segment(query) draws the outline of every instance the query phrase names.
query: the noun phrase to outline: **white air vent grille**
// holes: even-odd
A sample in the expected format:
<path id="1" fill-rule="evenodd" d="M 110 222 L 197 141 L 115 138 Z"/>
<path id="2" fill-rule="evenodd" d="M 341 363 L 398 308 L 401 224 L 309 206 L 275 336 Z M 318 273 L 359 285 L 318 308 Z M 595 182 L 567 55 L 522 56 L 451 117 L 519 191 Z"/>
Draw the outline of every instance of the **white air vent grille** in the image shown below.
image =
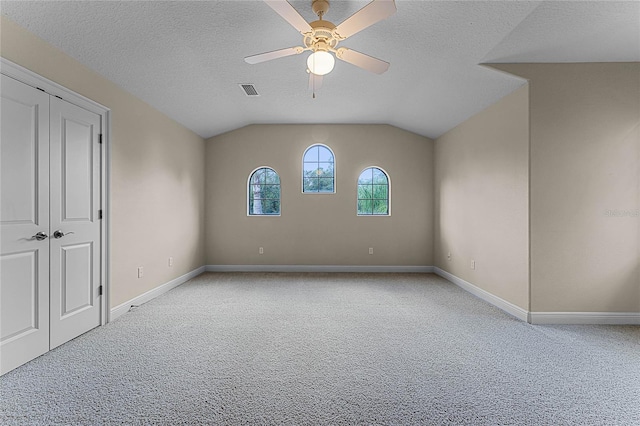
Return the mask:
<path id="1" fill-rule="evenodd" d="M 242 88 L 246 95 L 251 97 L 256 96 L 260 96 L 255 88 L 253 84 L 240 84 L 238 85 Z"/>

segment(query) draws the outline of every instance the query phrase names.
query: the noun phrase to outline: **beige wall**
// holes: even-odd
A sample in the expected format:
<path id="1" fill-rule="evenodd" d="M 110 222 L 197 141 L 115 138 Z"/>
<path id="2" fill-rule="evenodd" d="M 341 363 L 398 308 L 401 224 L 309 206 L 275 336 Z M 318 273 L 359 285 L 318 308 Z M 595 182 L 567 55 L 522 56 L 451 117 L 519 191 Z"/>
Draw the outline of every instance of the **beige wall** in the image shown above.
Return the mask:
<path id="1" fill-rule="evenodd" d="M 494 67 L 529 79 L 529 88 L 521 88 L 441 137 L 436 142 L 387 125 L 253 125 L 204 141 L 197 135 L 2 16 L 0 55 L 112 109 L 111 218 L 111 307 L 117 305 L 205 264 L 232 265 L 260 264 L 425 266 L 434 264 L 518 306 L 536 312 L 640 312 L 640 94 L 640 64 L 501 64 Z M 329 145 L 337 155 L 337 195 L 301 195 L 300 185 L 301 155 L 308 145 L 319 142 Z M 246 183 L 249 172 L 263 164 L 277 169 L 283 181 L 282 217 L 246 217 Z M 388 170 L 392 185 L 392 217 L 357 217 L 355 213 L 356 178 L 362 169 L 373 164 Z M 145 267 L 145 277 L 136 279 L 136 267 Z M 168 256 L 174 257 L 174 268 L 167 267 Z M 265 247 L 265 255 L 257 255 L 259 246 Z M 471 259 L 476 260 L 476 270 L 470 268 Z"/>
<path id="2" fill-rule="evenodd" d="M 5 58 L 101 104 L 111 109 L 112 128 L 111 149 L 111 308 L 203 265 L 204 261 L 204 141 L 198 136 L 52 46 L 2 16 L 0 54 Z M 144 266 L 144 278 L 137 279 L 137 266 Z M 174 257 L 174 267 L 168 268 L 168 256 Z"/>
<path id="3" fill-rule="evenodd" d="M 530 79 L 531 148 L 531 312 L 640 312 L 640 302 L 640 154 L 640 63 L 608 63 L 604 64 L 508 64 L 495 67 Z"/>
<path id="4" fill-rule="evenodd" d="M 206 162 L 207 238 L 206 259 L 208 264 L 223 265 L 359 265 L 424 266 L 432 264 L 433 218 L 433 144 L 431 140 L 388 125 L 252 125 L 209 139 L 206 146 Z M 391 182 L 391 217 L 356 217 L 356 184 L 360 171 L 369 166 L 379 166 L 388 172 Z M 270 166 L 280 174 L 282 189 L 282 213 L 280 217 L 247 217 L 247 180 L 251 171 L 260 166 Z M 336 194 L 301 194 L 302 154 L 313 143 L 324 143 L 334 151 L 336 159 Z M 264 247 L 264 255 L 258 255 L 258 247 Z M 368 247 L 374 247 L 374 255 L 368 255 Z"/>
<path id="5" fill-rule="evenodd" d="M 435 146 L 436 179 L 435 186 L 435 265 L 442 269 L 526 310 L 529 308 L 528 217 L 528 165 L 529 135 L 528 87 L 524 86 L 437 139 Z M 476 261 L 476 269 L 471 269 L 471 259 Z"/>

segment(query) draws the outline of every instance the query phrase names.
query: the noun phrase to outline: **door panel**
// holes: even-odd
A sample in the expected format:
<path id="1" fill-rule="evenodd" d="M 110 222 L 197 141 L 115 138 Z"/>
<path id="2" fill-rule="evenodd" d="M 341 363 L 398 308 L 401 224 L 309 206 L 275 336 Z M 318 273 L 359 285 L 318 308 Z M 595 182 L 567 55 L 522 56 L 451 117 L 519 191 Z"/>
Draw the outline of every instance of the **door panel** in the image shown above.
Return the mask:
<path id="1" fill-rule="evenodd" d="M 2 305 L 2 322 L 0 322 L 0 333 L 2 342 L 18 339 L 38 329 L 38 295 L 39 289 L 38 282 L 37 259 L 38 255 L 37 251 L 31 251 L 24 253 L 8 253 L 0 256 L 0 272 L 3 284 L 2 290 L 11 302 Z"/>
<path id="2" fill-rule="evenodd" d="M 92 198 L 94 164 L 93 159 L 94 144 L 92 139 L 93 127 L 90 123 L 81 123 L 62 116 L 61 148 L 62 173 L 61 180 L 61 185 L 63 189 L 61 193 L 61 221 L 91 221 L 93 209 L 93 196 Z"/>
<path id="3" fill-rule="evenodd" d="M 50 173 L 50 198 L 51 202 L 50 217 L 52 234 L 51 243 L 51 307 L 50 314 L 51 328 L 50 345 L 51 349 L 99 325 L 101 313 L 99 288 L 100 284 L 100 224 L 98 212 L 100 203 L 100 147 L 99 142 L 100 116 L 57 98 L 51 98 Z M 55 230 L 64 235 L 56 239 Z"/>
<path id="4" fill-rule="evenodd" d="M 32 104 L 33 99 L 22 101 L 13 99 L 3 91 L 2 102 L 2 114 L 7 122 L 3 121 L 2 137 L 10 139 L 2 147 L 2 175 L 0 180 L 1 190 L 8 202 L 2 203 L 1 210 L 2 223 L 30 223 L 35 224 L 37 220 L 37 205 L 38 187 L 37 183 L 38 171 L 37 153 L 38 149 L 37 124 L 39 113 L 39 106 Z"/>
<path id="5" fill-rule="evenodd" d="M 93 243 L 84 244 L 61 246 L 61 252 L 62 256 L 61 261 L 61 301 L 62 305 L 60 309 L 61 317 L 64 318 L 81 310 L 91 308 L 93 297 L 93 277 L 91 273 Z"/>
<path id="6" fill-rule="evenodd" d="M 49 220 L 49 95 L 3 75 L 1 82 L 0 172 L 0 375 L 46 352 L 49 348 Z M 46 237 L 42 241 L 32 237 L 40 232 Z"/>

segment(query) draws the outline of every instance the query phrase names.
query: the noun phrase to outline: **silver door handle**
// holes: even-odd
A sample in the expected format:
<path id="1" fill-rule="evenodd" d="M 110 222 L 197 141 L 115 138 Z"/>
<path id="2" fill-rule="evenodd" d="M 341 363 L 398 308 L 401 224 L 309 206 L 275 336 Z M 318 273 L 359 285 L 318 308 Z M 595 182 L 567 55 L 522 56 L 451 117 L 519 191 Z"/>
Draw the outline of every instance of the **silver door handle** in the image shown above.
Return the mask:
<path id="1" fill-rule="evenodd" d="M 37 239 L 35 240 L 42 241 L 49 237 L 48 236 L 46 233 L 42 232 L 39 232 L 37 233 L 30 238 L 35 239 Z"/>
<path id="2" fill-rule="evenodd" d="M 65 235 L 74 234 L 74 232 L 69 232 L 65 233 L 60 230 L 56 230 L 53 234 L 53 236 L 55 239 L 59 239 L 65 236 Z"/>

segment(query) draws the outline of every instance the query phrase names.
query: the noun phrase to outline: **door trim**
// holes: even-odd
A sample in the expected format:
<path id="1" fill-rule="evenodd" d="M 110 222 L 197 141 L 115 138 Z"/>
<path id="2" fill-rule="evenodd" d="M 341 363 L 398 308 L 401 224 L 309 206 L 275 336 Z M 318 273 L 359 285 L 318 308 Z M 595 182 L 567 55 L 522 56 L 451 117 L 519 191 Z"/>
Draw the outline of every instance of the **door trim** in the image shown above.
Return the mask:
<path id="1" fill-rule="evenodd" d="M 47 93 L 57 97 L 101 116 L 102 128 L 101 161 L 101 203 L 103 214 L 101 225 L 101 272 L 100 276 L 102 288 L 101 311 L 101 325 L 104 325 L 111 320 L 110 314 L 110 194 L 111 156 L 111 110 L 104 106 L 69 89 L 4 58 L 0 57 L 0 73 L 35 88 L 43 90 Z"/>

